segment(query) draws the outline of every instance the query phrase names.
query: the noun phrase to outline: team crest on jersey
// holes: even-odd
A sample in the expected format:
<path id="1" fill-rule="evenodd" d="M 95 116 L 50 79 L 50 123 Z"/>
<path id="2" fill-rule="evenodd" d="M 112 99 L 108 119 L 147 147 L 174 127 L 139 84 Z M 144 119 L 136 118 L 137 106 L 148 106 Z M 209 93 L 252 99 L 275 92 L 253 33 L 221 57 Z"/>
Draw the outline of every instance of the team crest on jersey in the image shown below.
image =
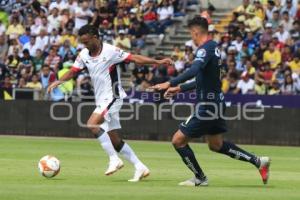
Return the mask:
<path id="1" fill-rule="evenodd" d="M 197 51 L 195 60 L 203 61 L 205 56 L 206 56 L 206 50 L 205 49 L 201 49 Z"/>
<path id="2" fill-rule="evenodd" d="M 215 55 L 218 57 L 222 56 L 221 55 L 220 49 L 217 47 L 215 49 Z"/>
<path id="3" fill-rule="evenodd" d="M 205 49 L 201 49 L 197 51 L 196 57 L 199 58 L 204 58 L 206 55 L 206 50 Z"/>
<path id="4" fill-rule="evenodd" d="M 124 51 L 122 51 L 119 55 L 119 56 L 117 57 L 122 58 L 124 54 Z"/>

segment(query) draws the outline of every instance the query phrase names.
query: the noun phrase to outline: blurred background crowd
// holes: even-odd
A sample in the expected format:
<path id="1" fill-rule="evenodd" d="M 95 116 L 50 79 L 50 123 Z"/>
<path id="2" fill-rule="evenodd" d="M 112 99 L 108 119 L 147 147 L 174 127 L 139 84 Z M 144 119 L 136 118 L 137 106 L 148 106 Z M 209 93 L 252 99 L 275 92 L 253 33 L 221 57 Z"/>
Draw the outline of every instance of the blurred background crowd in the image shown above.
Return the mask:
<path id="1" fill-rule="evenodd" d="M 223 91 L 227 93 L 258 94 L 267 94 L 271 95 L 280 94 L 300 94 L 300 81 L 299 77 L 300 73 L 300 12 L 298 0 L 264 1 L 254 0 L 252 3 L 248 0 L 244 0 L 242 5 L 235 10 L 228 28 L 228 33 L 222 36 L 219 42 L 222 54 L 224 65 L 227 66 L 227 73 L 223 77 Z"/>
<path id="2" fill-rule="evenodd" d="M 257 0 L 252 1 L 248 0 L 243 0 L 243 5 L 239 6 L 232 14 L 231 19 L 226 32 L 221 33 L 216 30 L 212 17 L 215 8 L 212 4 L 200 14 L 208 19 L 210 24 L 209 29 L 209 33 L 211 38 L 219 43 L 224 69 L 221 75 L 222 79 L 222 89 L 224 93 L 241 94 L 276 95 L 280 94 L 285 95 L 291 95 L 300 94 L 300 23 L 300 9 L 298 0 L 265 1 Z M 197 48 L 191 40 L 185 43 L 185 49 L 183 52 L 180 46 L 174 44 L 174 49 L 171 55 L 175 62 L 175 66 L 166 68 L 162 67 L 151 71 L 147 68 L 136 68 L 134 72 L 135 80 L 138 89 L 143 90 L 150 85 L 159 81 L 164 81 L 185 71 L 191 66 Z"/>
<path id="3" fill-rule="evenodd" d="M 109 43 L 113 44 L 127 51 L 139 51 L 145 47 L 145 36 L 148 34 L 155 34 L 163 38 L 165 30 L 172 23 L 172 16 L 183 16 L 187 5 L 194 2 L 188 2 L 188 0 L 163 0 L 159 1 L 149 0 L 140 1 L 136 0 L 122 0 L 118 1 L 112 0 L 89 1 L 85 0 L 59 0 L 55 1 L 43 0 L 0 0 L 0 87 L 8 91 L 13 88 L 31 88 L 45 91 L 49 84 L 60 77 L 69 70 L 78 53 L 83 47 L 78 41 L 76 34 L 80 27 L 87 24 L 91 24 L 99 28 L 103 41 Z M 64 84 L 51 96 L 44 95 L 44 99 L 60 100 L 66 93 L 71 94 L 74 88 L 79 88 L 88 93 L 92 93 L 90 80 L 86 72 L 82 71 L 74 81 Z"/>
<path id="4" fill-rule="evenodd" d="M 166 29 L 172 25 L 172 18 L 184 16 L 187 6 L 201 4 L 196 0 L 97 0 L 93 1 L 79 0 L 0 0 L 0 88 L 10 93 L 13 88 L 29 88 L 41 91 L 41 99 L 62 100 L 66 94 L 72 94 L 80 89 L 81 93 L 85 95 L 94 94 L 87 72 L 83 71 L 74 79 L 62 85 L 50 95 L 44 93 L 49 84 L 65 74 L 71 67 L 78 53 L 83 47 L 78 41 L 76 34 L 79 28 L 86 24 L 91 24 L 99 28 L 103 41 L 117 46 L 127 51 L 138 53 L 148 48 L 145 41 L 148 34 L 157 35 L 161 41 L 167 33 Z M 224 68 L 222 72 L 222 89 L 224 93 L 243 94 L 300 94 L 300 88 L 300 12 L 298 0 L 281 0 L 275 1 L 257 0 L 253 1 L 244 0 L 242 5 L 234 11 L 226 34 L 216 31 L 212 17 L 216 9 L 212 4 L 206 10 L 202 10 L 199 14 L 207 18 L 210 24 L 209 30 L 211 38 L 219 42 Z M 175 66 L 121 66 L 123 71 L 132 72 L 131 84 L 133 89 L 143 91 L 149 86 L 166 81 L 188 69 L 192 64 L 197 47 L 191 41 L 187 41 L 184 47 L 175 45 L 171 55 L 167 55 L 163 52 L 157 52 L 157 57 L 171 56 L 175 62 Z"/>

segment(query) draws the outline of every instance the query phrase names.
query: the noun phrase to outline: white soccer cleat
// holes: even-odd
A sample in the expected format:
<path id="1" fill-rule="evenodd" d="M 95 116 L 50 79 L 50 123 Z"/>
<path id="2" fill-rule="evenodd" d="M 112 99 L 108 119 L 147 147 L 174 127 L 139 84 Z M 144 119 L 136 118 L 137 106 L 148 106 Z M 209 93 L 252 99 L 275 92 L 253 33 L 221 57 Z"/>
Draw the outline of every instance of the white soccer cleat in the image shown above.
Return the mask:
<path id="1" fill-rule="evenodd" d="M 201 180 L 195 177 L 192 178 L 187 180 L 179 183 L 178 185 L 181 186 L 194 186 L 192 187 L 199 186 L 208 186 L 208 181 L 207 177 L 204 177 L 203 180 Z"/>
<path id="2" fill-rule="evenodd" d="M 148 177 L 150 174 L 150 170 L 145 166 L 141 167 L 143 168 L 137 169 L 136 170 L 134 176 L 132 179 L 128 180 L 130 182 L 138 182 L 142 179 Z"/>
<path id="3" fill-rule="evenodd" d="M 124 168 L 124 164 L 122 160 L 118 158 L 117 160 L 113 160 L 109 162 L 109 166 L 105 173 L 105 175 L 109 176 L 110 175 L 111 175 L 122 168 L 123 166 Z"/>

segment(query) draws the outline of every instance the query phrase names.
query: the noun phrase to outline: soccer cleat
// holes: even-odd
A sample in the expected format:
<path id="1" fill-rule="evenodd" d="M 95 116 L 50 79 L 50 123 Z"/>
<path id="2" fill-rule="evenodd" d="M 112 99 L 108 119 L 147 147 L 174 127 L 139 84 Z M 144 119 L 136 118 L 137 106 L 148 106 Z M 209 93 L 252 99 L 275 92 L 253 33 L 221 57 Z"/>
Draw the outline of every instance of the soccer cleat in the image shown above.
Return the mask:
<path id="1" fill-rule="evenodd" d="M 262 178 L 263 183 L 266 184 L 267 184 L 269 177 L 270 173 L 270 169 L 269 168 L 271 163 L 271 159 L 268 157 L 261 157 L 259 158 L 260 160 L 260 164 L 259 171 Z"/>
<path id="2" fill-rule="evenodd" d="M 206 176 L 204 177 L 202 178 L 204 179 L 199 179 L 195 177 L 192 178 L 183 182 L 181 182 L 177 185 L 182 186 L 208 186 L 208 180 Z"/>
<path id="3" fill-rule="evenodd" d="M 119 159 L 110 161 L 109 166 L 105 173 L 105 175 L 109 176 L 110 175 L 111 175 L 120 169 L 124 166 L 124 164 L 122 160 L 118 158 Z"/>
<path id="4" fill-rule="evenodd" d="M 150 174 L 150 170 L 145 166 L 144 166 L 140 169 L 136 169 L 134 176 L 132 179 L 128 180 L 130 182 L 138 182 L 142 179 L 148 177 Z"/>

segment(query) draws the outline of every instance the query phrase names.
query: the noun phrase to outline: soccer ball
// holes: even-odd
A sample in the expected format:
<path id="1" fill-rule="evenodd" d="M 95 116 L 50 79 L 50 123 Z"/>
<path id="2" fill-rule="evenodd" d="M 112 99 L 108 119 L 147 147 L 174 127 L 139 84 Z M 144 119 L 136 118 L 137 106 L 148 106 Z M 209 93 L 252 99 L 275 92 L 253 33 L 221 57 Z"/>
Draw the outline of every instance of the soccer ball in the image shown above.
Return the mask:
<path id="1" fill-rule="evenodd" d="M 44 176 L 45 177 L 50 178 L 54 177 L 59 173 L 60 169 L 60 162 L 56 157 L 49 155 L 45 155 L 47 156 L 42 157 L 39 162 L 38 165 L 39 170 L 40 174 Z"/>

